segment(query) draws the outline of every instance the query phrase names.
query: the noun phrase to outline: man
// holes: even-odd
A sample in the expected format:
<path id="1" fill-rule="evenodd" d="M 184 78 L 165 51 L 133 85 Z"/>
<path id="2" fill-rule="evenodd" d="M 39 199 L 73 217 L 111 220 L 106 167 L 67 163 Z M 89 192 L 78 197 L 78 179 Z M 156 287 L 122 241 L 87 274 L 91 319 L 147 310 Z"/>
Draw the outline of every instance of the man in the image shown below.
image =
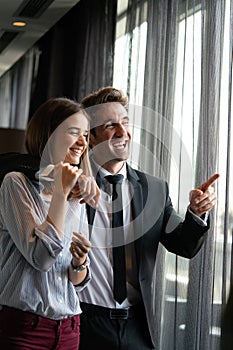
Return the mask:
<path id="1" fill-rule="evenodd" d="M 106 87 L 89 95 L 81 101 L 89 114 L 91 119 L 91 128 L 90 145 L 92 152 L 91 159 L 93 172 L 101 189 L 101 198 L 99 206 L 96 210 L 87 206 L 90 226 L 90 237 L 92 244 L 90 255 L 92 271 L 92 281 L 86 289 L 79 294 L 83 313 L 81 317 L 81 339 L 80 350 L 90 350 L 96 348 L 111 350 L 123 349 L 134 350 L 155 349 L 156 345 L 152 336 L 153 304 L 152 283 L 157 250 L 159 241 L 171 252 L 187 258 L 193 257 L 200 249 L 209 226 L 208 220 L 204 221 L 205 214 L 213 208 L 216 202 L 216 196 L 211 185 L 219 175 L 215 175 L 197 189 L 190 192 L 190 203 L 184 221 L 175 213 L 169 196 L 166 182 L 133 169 L 127 163 L 130 150 L 131 136 L 127 111 L 127 99 L 122 92 L 111 87 Z M 125 242 L 124 253 L 116 264 L 114 256 L 114 246 L 111 234 L 111 219 L 112 205 L 115 200 L 114 195 L 113 182 L 109 182 L 109 175 L 122 174 L 123 212 Z M 121 276 L 117 283 L 124 282 L 124 273 L 126 273 L 126 291 L 122 285 L 123 300 L 117 301 L 114 295 L 115 264 L 121 265 L 121 261 L 125 261 Z M 119 249 L 118 254 L 122 254 Z"/>

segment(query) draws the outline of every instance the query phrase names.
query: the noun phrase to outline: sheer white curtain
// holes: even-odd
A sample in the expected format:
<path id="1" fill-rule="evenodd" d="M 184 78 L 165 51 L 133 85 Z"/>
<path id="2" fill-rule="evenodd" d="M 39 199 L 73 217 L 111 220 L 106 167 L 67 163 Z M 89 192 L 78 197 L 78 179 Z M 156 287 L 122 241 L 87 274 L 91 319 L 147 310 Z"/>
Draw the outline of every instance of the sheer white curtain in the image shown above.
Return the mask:
<path id="1" fill-rule="evenodd" d="M 221 331 L 221 316 L 228 296 L 232 269 L 232 239 L 231 232 L 233 225 L 233 177 L 231 160 L 233 152 L 231 140 L 232 136 L 231 122 L 232 98 L 232 21 L 233 5 L 231 0 L 164 0 L 130 1 L 118 0 L 118 18 L 113 85 L 124 90 L 129 95 L 132 117 L 133 146 L 131 160 L 133 165 L 155 175 L 164 177 L 169 183 L 174 206 L 183 216 L 188 204 L 188 192 L 216 172 L 221 175 L 215 186 L 218 197 L 218 204 L 210 214 L 211 226 L 206 242 L 195 258 L 190 261 L 170 254 L 160 247 L 155 274 L 154 288 L 156 313 L 155 322 L 155 332 L 159 349 L 188 350 L 192 349 L 205 350 L 214 350 L 219 348 Z"/>

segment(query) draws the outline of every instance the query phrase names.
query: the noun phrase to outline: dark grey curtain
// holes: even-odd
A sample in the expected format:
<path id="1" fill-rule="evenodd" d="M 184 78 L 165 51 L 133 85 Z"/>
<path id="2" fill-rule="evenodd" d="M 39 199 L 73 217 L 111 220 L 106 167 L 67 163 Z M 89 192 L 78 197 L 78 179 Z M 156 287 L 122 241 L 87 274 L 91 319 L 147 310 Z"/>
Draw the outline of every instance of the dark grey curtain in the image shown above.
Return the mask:
<path id="1" fill-rule="evenodd" d="M 37 50 L 31 49 L 7 72 L 0 78 L 0 127 L 7 128 L 13 128 L 21 130 L 25 129 L 27 124 L 29 113 L 29 108 L 31 93 L 31 84 L 32 84 L 34 68 L 37 56 L 38 55 Z"/>
<path id="2" fill-rule="evenodd" d="M 41 52 L 37 78 L 34 84 L 31 106 L 31 114 L 43 101 L 52 96 L 65 96 L 79 100 L 92 91 L 101 87 L 112 84 L 115 31 L 116 12 L 117 0 L 100 0 L 96 1 L 86 0 L 82 0 L 68 12 L 36 45 Z"/>

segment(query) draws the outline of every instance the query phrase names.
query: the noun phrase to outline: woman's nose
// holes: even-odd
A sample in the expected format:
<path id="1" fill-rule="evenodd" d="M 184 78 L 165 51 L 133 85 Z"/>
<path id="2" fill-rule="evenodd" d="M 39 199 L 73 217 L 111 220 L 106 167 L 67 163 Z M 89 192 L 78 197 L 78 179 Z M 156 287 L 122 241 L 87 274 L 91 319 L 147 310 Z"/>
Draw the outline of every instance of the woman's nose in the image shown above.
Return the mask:
<path id="1" fill-rule="evenodd" d="M 77 140 L 77 143 L 80 143 L 84 145 L 87 145 L 87 141 L 85 136 L 82 134 L 80 134 Z"/>

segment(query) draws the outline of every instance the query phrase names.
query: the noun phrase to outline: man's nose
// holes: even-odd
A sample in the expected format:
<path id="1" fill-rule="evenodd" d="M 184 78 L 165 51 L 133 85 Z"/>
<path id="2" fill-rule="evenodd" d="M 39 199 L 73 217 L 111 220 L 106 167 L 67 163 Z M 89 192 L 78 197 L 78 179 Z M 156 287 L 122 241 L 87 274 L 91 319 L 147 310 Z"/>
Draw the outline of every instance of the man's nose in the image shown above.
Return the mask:
<path id="1" fill-rule="evenodd" d="M 118 123 L 116 129 L 116 133 L 118 136 L 122 136 L 126 134 L 127 132 L 127 131 L 124 125 L 120 123 Z"/>

